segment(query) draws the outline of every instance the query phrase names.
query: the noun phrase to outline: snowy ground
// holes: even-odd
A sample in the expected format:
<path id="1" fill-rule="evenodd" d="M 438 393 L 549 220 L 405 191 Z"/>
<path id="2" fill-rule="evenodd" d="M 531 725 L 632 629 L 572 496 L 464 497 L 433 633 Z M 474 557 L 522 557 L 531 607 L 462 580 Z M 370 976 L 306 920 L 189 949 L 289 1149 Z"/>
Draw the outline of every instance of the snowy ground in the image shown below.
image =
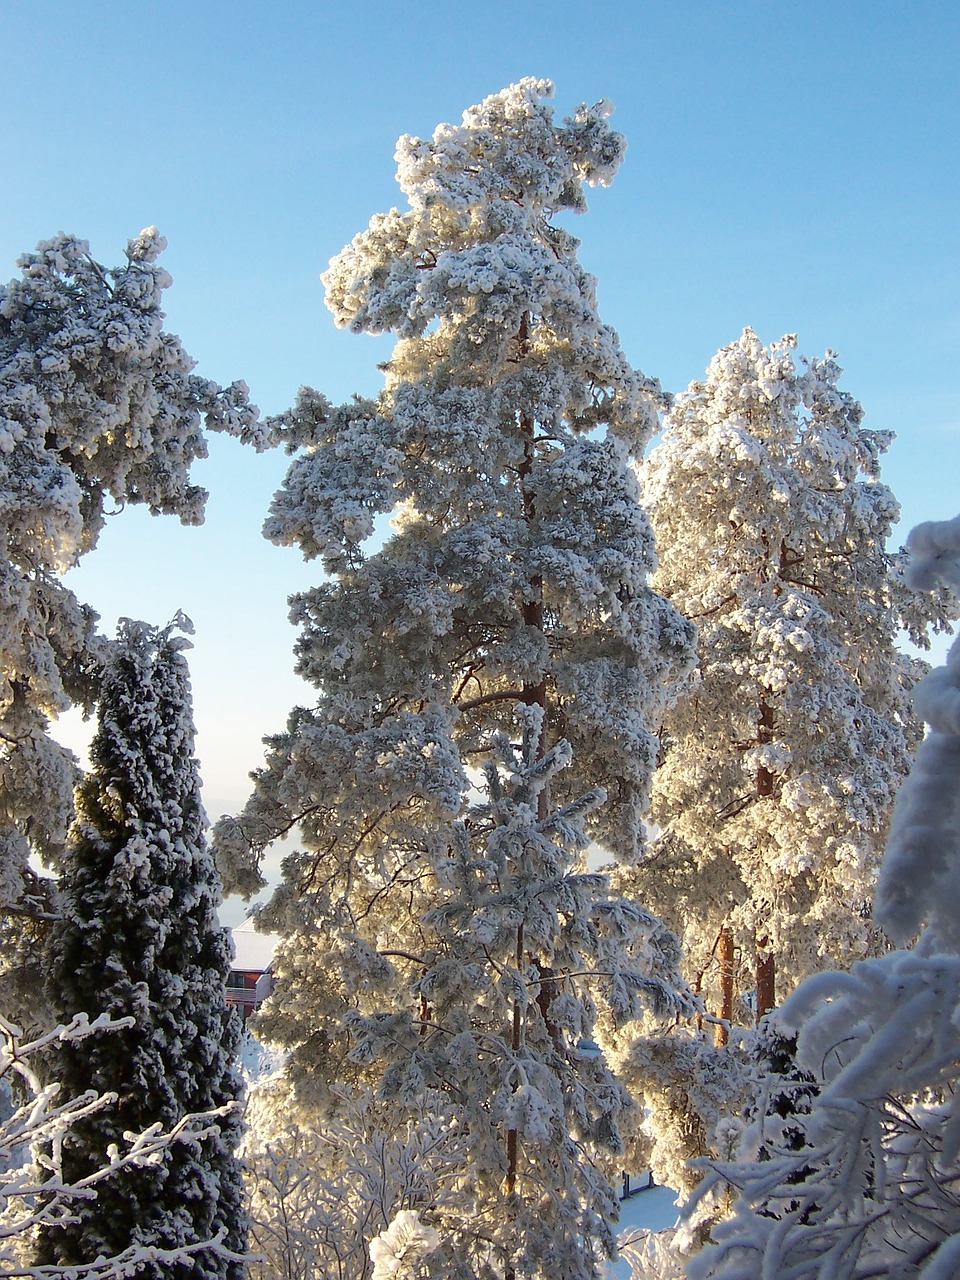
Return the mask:
<path id="1" fill-rule="evenodd" d="M 637 1193 L 621 1203 L 621 1215 L 617 1234 L 630 1230 L 649 1230 L 658 1231 L 675 1225 L 679 1212 L 675 1191 L 667 1187 L 654 1186 Z M 630 1266 L 626 1260 L 622 1259 L 608 1266 L 608 1273 L 612 1280 L 630 1280 Z"/>
<path id="2" fill-rule="evenodd" d="M 243 1078 L 248 1087 L 264 1076 L 273 1074 L 283 1063 L 285 1056 L 282 1052 L 270 1049 L 256 1040 L 249 1030 L 245 1029 L 239 1048 L 237 1061 Z"/>

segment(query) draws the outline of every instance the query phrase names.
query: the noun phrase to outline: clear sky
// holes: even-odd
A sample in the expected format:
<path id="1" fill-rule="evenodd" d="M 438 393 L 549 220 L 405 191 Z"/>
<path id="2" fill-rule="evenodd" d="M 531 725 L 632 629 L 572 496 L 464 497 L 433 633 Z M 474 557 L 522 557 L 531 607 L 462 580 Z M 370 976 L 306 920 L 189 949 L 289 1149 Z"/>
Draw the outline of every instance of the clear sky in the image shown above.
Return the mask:
<path id="1" fill-rule="evenodd" d="M 868 425 L 897 432 L 884 474 L 903 504 L 902 533 L 919 520 L 957 514 L 960 189 L 958 185 L 960 5 L 930 0 L 776 4 L 739 0 L 446 3 L 206 0 L 142 3 L 0 0 L 0 173 L 0 275 L 12 276 L 17 255 L 60 229 L 87 238 L 98 260 L 116 265 L 128 237 L 154 223 L 168 239 L 167 327 L 180 335 L 202 374 L 224 382 L 243 377 L 265 413 L 286 408 L 303 382 L 335 399 L 377 391 L 388 343 L 337 331 L 324 307 L 318 273 L 373 214 L 401 201 L 392 156 L 398 134 L 423 134 L 524 74 L 552 78 L 560 115 L 605 96 L 617 106 L 613 122 L 628 138 L 628 157 L 612 188 L 591 193 L 589 213 L 575 223 L 584 264 L 598 276 L 602 315 L 619 330 L 628 358 L 676 392 L 701 375 L 714 352 L 750 324 L 766 342 L 797 331 L 802 351 L 839 350 L 845 385 L 865 406 Z M 262 541 L 258 530 L 287 463 L 217 439 L 197 478 L 212 492 L 203 530 L 129 510 L 119 513 L 70 583 L 111 628 L 121 614 L 163 623 L 181 607 L 198 626 L 192 662 L 205 798 L 211 815 L 242 805 L 262 734 L 281 728 L 290 705 L 311 695 L 293 676 L 286 594 L 317 580 L 320 569 Z"/>

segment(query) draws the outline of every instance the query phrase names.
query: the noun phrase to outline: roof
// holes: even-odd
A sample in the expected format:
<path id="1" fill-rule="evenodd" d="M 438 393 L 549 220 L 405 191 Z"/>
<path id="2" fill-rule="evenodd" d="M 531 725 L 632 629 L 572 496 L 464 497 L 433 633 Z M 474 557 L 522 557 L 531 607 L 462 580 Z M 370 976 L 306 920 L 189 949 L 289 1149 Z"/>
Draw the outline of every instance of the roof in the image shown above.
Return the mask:
<path id="1" fill-rule="evenodd" d="M 232 965 L 233 969 L 252 972 L 264 972 L 269 968 L 276 947 L 280 940 L 280 935 L 256 932 L 254 920 L 250 918 L 231 930 L 236 955 Z"/>

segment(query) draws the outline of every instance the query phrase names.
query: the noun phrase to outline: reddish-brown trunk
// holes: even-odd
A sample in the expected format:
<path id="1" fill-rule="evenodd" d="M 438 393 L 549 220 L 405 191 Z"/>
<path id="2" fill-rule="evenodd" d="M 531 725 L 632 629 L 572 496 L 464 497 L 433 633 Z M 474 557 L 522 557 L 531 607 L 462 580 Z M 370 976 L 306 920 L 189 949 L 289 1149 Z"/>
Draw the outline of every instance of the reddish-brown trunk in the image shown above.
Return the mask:
<path id="1" fill-rule="evenodd" d="M 767 949 L 768 939 L 758 939 L 756 966 L 756 1023 L 775 1007 L 775 958 Z M 759 746 L 774 740 L 775 720 L 773 708 L 767 700 L 767 691 L 761 696 L 757 738 Z M 760 767 L 757 777 L 757 794 L 760 798 L 771 796 L 774 790 L 774 774 L 765 767 Z"/>
<path id="2" fill-rule="evenodd" d="M 756 1021 L 758 1025 L 760 1020 L 774 1008 L 776 1003 L 775 990 L 775 957 L 768 949 L 768 938 L 759 939 L 756 960 Z"/>
<path id="3" fill-rule="evenodd" d="M 432 1008 L 426 998 L 421 995 L 420 1000 L 420 1025 L 419 1034 L 422 1039 L 427 1033 L 428 1029 L 428 1025 L 432 1020 Z"/>
<path id="4" fill-rule="evenodd" d="M 729 1026 L 733 1018 L 734 978 L 735 952 L 733 933 L 729 926 L 724 926 L 720 933 L 718 949 L 721 1000 L 719 1016 L 722 1021 L 716 1028 L 716 1045 L 721 1046 L 728 1044 L 729 1034 Z"/>
<path id="5" fill-rule="evenodd" d="M 755 971 L 756 989 L 756 1023 L 775 1007 L 775 958 L 768 948 L 769 940 L 765 937 L 758 937 L 757 942 Z M 771 690 L 764 688 L 760 694 L 757 733 L 757 744 L 761 746 L 774 742 L 776 726 L 774 708 L 770 700 Z M 760 766 L 757 776 L 757 797 L 761 798 L 773 795 L 775 777 L 767 767 Z M 779 577 L 783 578 L 788 562 L 788 552 L 785 542 L 781 541 L 779 552 Z M 772 588 L 778 596 L 782 588 L 777 581 Z M 762 542 L 769 549 L 768 539 L 764 533 Z"/>
<path id="6" fill-rule="evenodd" d="M 534 522 L 536 515 L 534 494 L 529 483 L 535 460 L 535 420 L 531 414 L 521 413 L 519 423 L 524 449 L 524 456 L 518 470 L 524 516 L 528 526 Z M 524 625 L 542 632 L 544 627 L 543 604 L 543 584 L 541 575 L 534 575 L 529 581 L 521 609 Z M 522 699 L 525 704 L 539 706 L 545 710 L 547 698 L 546 683 L 546 673 L 542 672 L 539 678 L 522 686 Z M 528 317 L 525 312 L 522 317 L 518 334 L 518 348 L 521 358 L 527 354 L 529 342 Z M 543 730 L 537 756 L 542 756 L 544 737 Z M 541 792 L 541 801 L 547 798 Z"/>
<path id="7" fill-rule="evenodd" d="M 512 1128 L 507 1134 L 507 1169 L 505 1181 L 505 1191 L 508 1196 L 514 1192 L 516 1187 L 518 1160 L 518 1132 Z M 513 1019 L 511 1045 L 514 1055 L 518 1055 L 522 1044 L 522 1014 L 520 1002 L 515 1000 L 513 1010 Z M 524 927 L 522 921 L 517 930 L 516 961 L 517 969 L 521 970 L 523 962 Z"/>

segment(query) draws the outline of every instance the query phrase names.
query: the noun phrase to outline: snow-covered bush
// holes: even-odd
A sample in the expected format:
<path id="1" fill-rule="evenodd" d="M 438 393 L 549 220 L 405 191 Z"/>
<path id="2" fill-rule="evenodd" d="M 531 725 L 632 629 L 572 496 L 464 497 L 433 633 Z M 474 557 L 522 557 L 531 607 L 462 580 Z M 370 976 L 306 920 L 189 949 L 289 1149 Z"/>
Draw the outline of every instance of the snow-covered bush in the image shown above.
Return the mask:
<path id="1" fill-rule="evenodd" d="M 388 1228 L 370 1243 L 370 1257 L 374 1264 L 372 1280 L 416 1280 L 417 1276 L 424 1274 L 420 1265 L 423 1259 L 437 1248 L 440 1238 L 436 1231 L 423 1225 L 414 1211 L 402 1210 L 393 1220 Z"/>
<path id="2" fill-rule="evenodd" d="M 253 1086 L 246 1108 L 247 1132 L 241 1152 L 247 1172 L 252 1280 L 311 1280 L 320 1275 L 338 1276 L 338 1280 L 369 1280 L 372 1241 L 390 1233 L 390 1223 L 425 1209 L 440 1224 L 463 1208 L 457 1191 L 472 1158 L 467 1132 L 452 1119 L 442 1094 L 425 1094 L 418 1108 L 410 1108 L 403 1127 L 391 1126 L 391 1109 L 368 1094 L 357 1097 L 343 1091 L 338 1117 L 320 1125 L 298 1107 L 283 1076 L 267 1077 Z"/>
<path id="3" fill-rule="evenodd" d="M 611 1054 L 617 1073 L 645 1113 L 630 1167 L 649 1167 L 658 1183 L 689 1195 L 703 1176 L 689 1164 L 707 1157 L 730 1157 L 738 1146 L 742 1128 L 739 1116 L 748 1099 L 751 1080 L 750 1054 L 737 1046 L 716 1047 L 708 1036 L 689 1023 L 674 1027 L 669 1035 L 639 1035 Z"/>

